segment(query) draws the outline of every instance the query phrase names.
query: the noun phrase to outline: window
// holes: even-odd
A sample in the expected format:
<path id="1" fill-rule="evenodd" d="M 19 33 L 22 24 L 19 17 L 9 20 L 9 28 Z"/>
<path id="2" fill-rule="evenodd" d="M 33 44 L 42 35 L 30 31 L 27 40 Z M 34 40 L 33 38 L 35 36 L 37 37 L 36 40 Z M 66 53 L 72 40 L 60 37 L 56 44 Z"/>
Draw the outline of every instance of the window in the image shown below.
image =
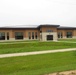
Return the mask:
<path id="1" fill-rule="evenodd" d="M 63 37 L 62 32 L 58 32 L 58 38 L 62 38 Z"/>
<path id="2" fill-rule="evenodd" d="M 23 32 L 15 32 L 15 39 L 23 39 Z"/>
<path id="3" fill-rule="evenodd" d="M 38 37 L 37 32 L 35 32 L 35 37 L 37 40 Z"/>
<path id="4" fill-rule="evenodd" d="M 0 32 L 0 40 L 5 40 L 5 33 L 4 32 Z"/>
<path id="5" fill-rule="evenodd" d="M 7 32 L 7 40 L 9 40 L 9 32 Z"/>
<path id="6" fill-rule="evenodd" d="M 31 38 L 31 32 L 28 32 L 28 36 L 30 40 Z"/>
<path id="7" fill-rule="evenodd" d="M 67 38 L 72 38 L 72 32 L 67 32 L 67 36 L 66 34 Z"/>
<path id="8" fill-rule="evenodd" d="M 61 33 L 59 31 L 58 33 L 58 38 L 60 38 L 61 37 Z"/>
<path id="9" fill-rule="evenodd" d="M 48 30 L 45 32 L 53 32 L 53 30 Z"/>
<path id="10" fill-rule="evenodd" d="M 34 39 L 34 32 L 32 32 L 32 39 Z"/>

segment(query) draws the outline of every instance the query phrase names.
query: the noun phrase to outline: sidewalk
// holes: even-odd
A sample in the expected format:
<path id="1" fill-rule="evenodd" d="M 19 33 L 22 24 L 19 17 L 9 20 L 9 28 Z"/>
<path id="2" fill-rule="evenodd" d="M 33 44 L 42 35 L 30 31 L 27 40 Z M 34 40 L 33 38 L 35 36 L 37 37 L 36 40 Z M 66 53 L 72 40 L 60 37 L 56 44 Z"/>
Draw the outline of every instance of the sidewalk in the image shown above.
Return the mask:
<path id="1" fill-rule="evenodd" d="M 71 41 L 73 42 L 69 41 L 57 41 L 55 42 L 60 42 L 71 43 L 76 43 L 76 42 Z"/>
<path id="2" fill-rule="evenodd" d="M 0 58 L 12 57 L 21 56 L 33 55 L 42 54 L 50 53 L 63 52 L 72 51 L 76 51 L 76 48 L 71 48 L 67 49 L 64 49 L 52 50 L 41 51 L 29 52 L 17 53 L 5 54 L 0 54 Z"/>

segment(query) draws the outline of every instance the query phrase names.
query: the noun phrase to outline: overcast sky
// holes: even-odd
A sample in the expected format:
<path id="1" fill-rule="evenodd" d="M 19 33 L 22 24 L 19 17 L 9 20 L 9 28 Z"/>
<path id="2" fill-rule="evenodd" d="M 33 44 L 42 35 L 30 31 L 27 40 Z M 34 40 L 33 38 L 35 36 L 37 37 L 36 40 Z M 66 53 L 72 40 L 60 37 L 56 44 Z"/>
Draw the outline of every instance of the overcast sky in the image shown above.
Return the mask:
<path id="1" fill-rule="evenodd" d="M 58 24 L 62 26 L 75 26 L 76 28 L 76 0 L 0 0 L 0 26 L 15 25 L 33 25 L 48 24 Z"/>

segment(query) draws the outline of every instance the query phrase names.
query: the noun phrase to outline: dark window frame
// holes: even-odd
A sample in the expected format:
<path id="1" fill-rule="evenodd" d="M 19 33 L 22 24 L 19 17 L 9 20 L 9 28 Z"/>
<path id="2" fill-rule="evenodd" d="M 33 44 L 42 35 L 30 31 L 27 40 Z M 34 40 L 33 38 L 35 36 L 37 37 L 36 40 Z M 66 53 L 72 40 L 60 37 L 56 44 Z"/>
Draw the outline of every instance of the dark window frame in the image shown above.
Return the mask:
<path id="1" fill-rule="evenodd" d="M 38 39 L 38 34 L 39 33 L 35 32 L 35 39 Z"/>
<path id="2" fill-rule="evenodd" d="M 5 40 L 5 32 L 0 32 L 0 40 Z"/>
<path id="3" fill-rule="evenodd" d="M 31 39 L 31 32 L 28 32 L 28 38 Z"/>
<path id="4" fill-rule="evenodd" d="M 32 39 L 34 39 L 34 32 L 32 32 Z"/>
<path id="5" fill-rule="evenodd" d="M 15 32 L 15 39 L 18 40 L 22 40 L 24 37 L 23 32 Z"/>
<path id="6" fill-rule="evenodd" d="M 66 34 L 67 38 L 72 38 L 72 32 L 67 32 Z"/>
<path id="7" fill-rule="evenodd" d="M 9 32 L 7 32 L 7 40 L 9 40 Z"/>

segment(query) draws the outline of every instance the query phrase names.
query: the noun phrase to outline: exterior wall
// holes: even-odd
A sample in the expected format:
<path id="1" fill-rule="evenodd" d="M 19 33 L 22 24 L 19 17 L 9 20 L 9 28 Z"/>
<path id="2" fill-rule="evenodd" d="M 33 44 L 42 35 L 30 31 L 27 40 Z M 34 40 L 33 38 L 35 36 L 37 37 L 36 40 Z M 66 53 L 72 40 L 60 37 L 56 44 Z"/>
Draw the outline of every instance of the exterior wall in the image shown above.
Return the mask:
<path id="1" fill-rule="evenodd" d="M 13 41 L 14 39 L 15 41 L 15 32 L 23 32 L 23 38 L 24 36 L 23 40 L 29 40 L 28 34 L 28 32 L 31 32 L 31 39 L 30 40 L 36 40 L 47 41 L 47 37 L 45 36 L 49 35 L 53 35 L 53 41 L 57 41 L 57 39 L 59 39 L 57 35 L 58 35 L 58 32 L 62 32 L 63 38 L 61 39 L 66 39 L 67 38 L 66 35 L 67 32 L 72 32 L 73 34 L 72 35 L 73 37 L 72 38 L 76 39 L 76 29 L 66 29 L 68 30 L 64 29 L 65 30 L 61 29 L 57 29 L 57 27 L 49 26 L 41 26 L 41 27 L 37 29 L 38 28 L 34 29 L 36 28 L 30 29 L 0 29 L 0 32 L 5 32 L 5 40 L 7 40 L 7 34 L 9 31 L 9 40 Z M 33 33 L 37 32 L 38 36 L 38 39 L 33 39 L 32 38 L 32 32 L 35 32 Z M 52 30 L 54 32 L 47 32 L 47 30 Z M 35 38 L 35 34 L 34 37 Z"/>
<path id="2" fill-rule="evenodd" d="M 39 40 L 43 41 L 47 41 L 47 35 L 53 35 L 53 41 L 57 41 L 57 32 L 42 32 L 40 35 L 43 37 Z M 52 41 L 52 40 L 51 39 L 51 41 Z"/>
<path id="3" fill-rule="evenodd" d="M 57 30 L 57 33 L 61 32 L 63 36 L 63 38 L 66 38 L 66 34 L 65 30 Z"/>
<path id="4" fill-rule="evenodd" d="M 11 30 L 0 30 L 0 32 L 5 32 L 5 40 L 7 40 L 7 32 L 9 32 L 9 40 L 12 40 L 13 38 L 13 31 Z"/>
<path id="5" fill-rule="evenodd" d="M 40 35 L 39 35 L 39 30 L 36 29 L 36 30 L 35 29 L 27 29 L 25 33 L 26 33 L 26 39 L 29 40 L 29 37 L 28 37 L 28 32 L 31 32 L 31 37 L 32 37 L 32 32 L 34 32 L 34 33 L 37 32 L 38 35 L 38 39 L 33 39 L 32 38 L 30 40 L 39 40 Z M 35 35 L 34 35 L 34 38 L 35 38 Z"/>
<path id="6" fill-rule="evenodd" d="M 10 39 L 15 40 L 15 32 L 23 32 L 23 37 L 24 35 L 23 41 L 26 36 L 25 30 L 12 30 L 12 38 Z"/>
<path id="7" fill-rule="evenodd" d="M 5 40 L 7 40 L 7 32 L 9 32 L 9 40 L 13 41 L 14 39 L 15 41 L 15 32 L 23 32 L 23 36 L 24 36 L 23 40 L 29 40 L 28 36 L 28 32 L 32 32 L 30 33 L 35 32 L 33 33 L 37 32 L 38 34 L 38 39 L 32 39 L 31 37 L 31 40 L 39 40 L 40 37 L 39 30 L 35 29 L 29 29 L 21 30 L 23 29 L 19 30 L 15 29 L 17 30 L 0 30 L 0 32 L 5 32 Z M 32 35 L 31 36 L 32 38 Z M 35 37 L 35 36 L 34 35 L 34 37 Z"/>
<path id="8" fill-rule="evenodd" d="M 73 38 L 76 38 L 76 30 L 73 30 Z"/>
<path id="9" fill-rule="evenodd" d="M 76 38 L 76 30 L 57 30 L 57 34 L 58 32 L 62 32 L 63 38 L 61 39 L 67 39 L 66 34 L 68 32 L 72 32 L 72 38 Z"/>
<path id="10" fill-rule="evenodd" d="M 48 26 L 44 27 L 41 27 L 40 30 L 41 31 L 40 36 L 41 36 L 40 39 L 42 41 L 47 41 L 47 35 L 53 35 L 53 41 L 57 41 L 57 27 L 52 27 L 50 26 L 46 27 Z M 47 32 L 47 30 L 52 30 L 54 32 Z"/>
<path id="11" fill-rule="evenodd" d="M 49 27 L 45 26 L 47 27 L 42 27 L 39 29 L 43 32 L 46 32 L 48 30 L 53 30 L 53 32 L 57 32 L 57 27 Z"/>

